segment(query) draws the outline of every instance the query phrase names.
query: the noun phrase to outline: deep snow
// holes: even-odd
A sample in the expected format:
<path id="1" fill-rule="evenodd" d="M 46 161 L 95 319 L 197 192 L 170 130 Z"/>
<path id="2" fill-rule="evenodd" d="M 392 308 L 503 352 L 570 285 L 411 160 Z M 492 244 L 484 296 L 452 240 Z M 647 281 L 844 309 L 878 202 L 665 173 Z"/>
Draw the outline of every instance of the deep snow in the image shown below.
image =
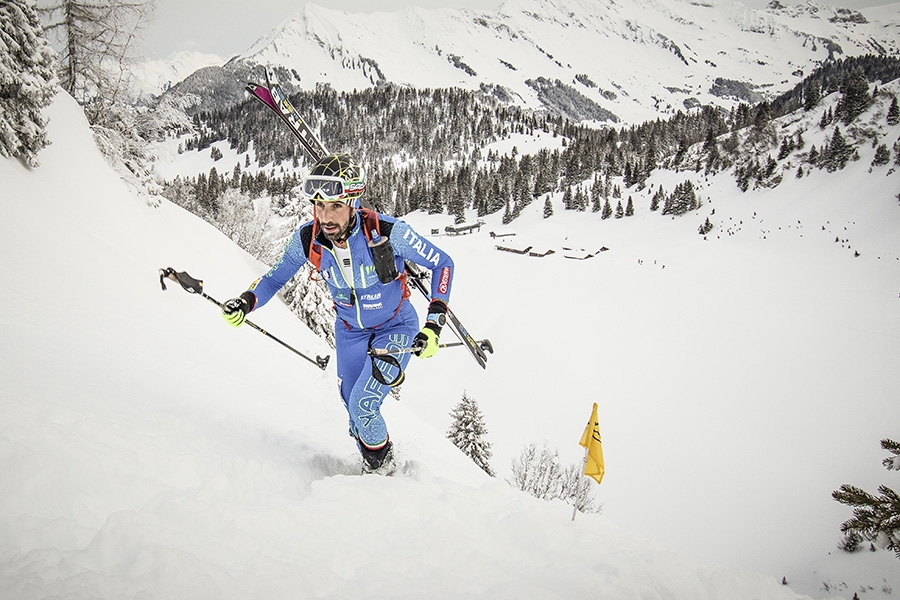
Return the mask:
<path id="1" fill-rule="evenodd" d="M 232 329 L 199 297 L 159 287 L 157 268 L 171 266 L 206 280 L 206 292 L 221 300 L 236 294 L 265 269 L 206 224 L 165 201 L 154 207 L 130 196 L 96 151 L 78 107 L 62 94 L 49 110 L 52 143 L 33 172 L 12 159 L 0 162 L 4 219 L 0 223 L 5 306 L 0 319 L 0 598 L 457 598 L 796 598 L 797 592 L 822 597 L 888 598 L 900 584 L 896 559 L 885 551 L 847 555 L 835 549 L 847 510 L 829 497 L 842 482 L 871 489 L 896 477 L 882 468 L 878 439 L 897 436 L 900 338 L 897 174 L 865 176 L 873 149 L 842 172 L 786 180 L 774 190 L 740 194 L 729 174 L 712 179 L 700 194 L 709 201 L 698 213 L 673 220 L 648 212 L 649 197 L 636 196 L 637 216 L 617 221 L 562 211 L 543 221 L 538 203 L 512 225 L 516 242 L 558 252 L 540 259 L 495 251 L 487 231 L 502 228 L 494 215 L 479 234 L 438 240 L 458 263 L 452 306 L 477 337 L 490 337 L 496 350 L 484 372 L 459 349 L 447 349 L 430 361 L 414 361 L 400 401 L 388 400 L 384 411 L 408 474 L 398 477 L 359 476 L 332 370 L 319 372 L 249 328 Z M 604 510 L 570 521 L 571 507 L 528 497 L 505 484 L 511 460 L 527 443 L 548 441 L 568 463 L 580 459 L 579 438 L 593 403 L 598 401 L 608 475 L 595 491 Z M 486 418 L 499 478 L 490 480 L 444 438 L 450 411 L 465 391 L 477 400 Z M 260 325 L 307 352 L 324 354 L 329 349 L 277 302 L 252 316 Z M 449 223 L 448 217 L 415 214 L 408 218 L 422 233 Z M 603 244 L 611 250 L 584 261 L 564 259 L 562 247 L 596 250 Z M 704 240 L 695 230 L 714 207 L 717 229 Z M 658 172 L 651 181 L 671 190 L 685 175 Z"/>

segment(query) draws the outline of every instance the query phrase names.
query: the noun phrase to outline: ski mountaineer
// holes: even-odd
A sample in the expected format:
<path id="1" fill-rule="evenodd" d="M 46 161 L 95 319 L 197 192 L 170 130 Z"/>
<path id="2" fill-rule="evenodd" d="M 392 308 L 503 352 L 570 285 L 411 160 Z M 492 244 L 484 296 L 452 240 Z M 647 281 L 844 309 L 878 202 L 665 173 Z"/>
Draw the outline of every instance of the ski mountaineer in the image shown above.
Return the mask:
<path id="1" fill-rule="evenodd" d="M 231 325 L 240 326 L 248 313 L 265 305 L 294 275 L 305 263 L 310 262 L 326 282 L 336 309 L 335 332 L 337 372 L 340 394 L 349 415 L 350 435 L 355 438 L 366 471 L 384 470 L 393 460 L 392 444 L 380 408 L 390 387 L 401 384 L 410 352 L 374 359 L 367 353 L 370 348 L 409 349 L 420 358 L 430 358 L 438 352 L 440 331 L 445 321 L 453 274 L 453 261 L 446 253 L 417 233 L 403 220 L 360 208 L 360 197 L 366 189 L 366 174 L 363 168 L 348 154 L 328 154 L 318 161 L 303 182 L 303 196 L 314 204 L 314 219 L 296 229 L 281 257 L 271 269 L 239 296 L 223 303 L 223 316 Z M 410 292 L 407 286 L 404 260 L 415 262 L 431 271 L 431 299 L 425 324 L 420 331 L 418 315 L 408 300 Z"/>

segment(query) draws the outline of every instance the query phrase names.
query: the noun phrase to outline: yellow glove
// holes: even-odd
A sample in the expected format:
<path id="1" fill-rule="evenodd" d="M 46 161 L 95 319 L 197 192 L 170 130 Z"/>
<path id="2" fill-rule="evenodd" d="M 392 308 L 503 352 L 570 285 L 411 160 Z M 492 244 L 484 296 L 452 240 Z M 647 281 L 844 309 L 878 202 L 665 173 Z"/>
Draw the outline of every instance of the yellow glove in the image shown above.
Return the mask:
<path id="1" fill-rule="evenodd" d="M 435 355 L 439 349 L 439 341 L 440 327 L 434 323 L 428 322 L 423 328 L 415 337 L 413 341 L 413 353 L 420 358 L 429 358 Z"/>
<path id="2" fill-rule="evenodd" d="M 231 299 L 223 303 L 222 308 L 222 316 L 229 324 L 235 327 L 239 327 L 244 323 L 247 313 L 251 312 L 255 306 L 255 295 L 248 291 L 243 293 L 240 297 Z"/>

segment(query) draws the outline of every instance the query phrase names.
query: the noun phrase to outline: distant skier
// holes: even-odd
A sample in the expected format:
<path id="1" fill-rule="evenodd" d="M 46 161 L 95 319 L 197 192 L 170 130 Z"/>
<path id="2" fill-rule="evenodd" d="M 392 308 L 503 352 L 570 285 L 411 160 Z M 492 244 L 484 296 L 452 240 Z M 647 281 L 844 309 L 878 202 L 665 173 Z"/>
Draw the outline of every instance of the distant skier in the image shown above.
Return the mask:
<path id="1" fill-rule="evenodd" d="M 282 256 L 269 271 L 239 296 L 224 303 L 223 316 L 231 325 L 240 326 L 248 313 L 269 301 L 307 261 L 313 264 L 326 282 L 336 308 L 335 332 L 338 381 L 342 398 L 349 415 L 350 433 L 355 439 L 366 471 L 387 470 L 393 459 L 392 444 L 380 408 L 390 386 L 400 385 L 410 353 L 372 360 L 368 353 L 369 348 L 412 349 L 419 358 L 429 358 L 438 352 L 441 328 L 445 321 L 453 274 L 453 261 L 448 255 L 416 232 L 402 220 L 360 208 L 360 200 L 367 183 L 365 169 L 347 154 L 328 154 L 316 163 L 303 183 L 303 195 L 315 205 L 313 220 L 300 226 L 291 238 Z M 411 291 L 407 288 L 404 258 L 431 270 L 431 299 L 424 327 L 420 331 L 418 315 L 408 300 Z"/>

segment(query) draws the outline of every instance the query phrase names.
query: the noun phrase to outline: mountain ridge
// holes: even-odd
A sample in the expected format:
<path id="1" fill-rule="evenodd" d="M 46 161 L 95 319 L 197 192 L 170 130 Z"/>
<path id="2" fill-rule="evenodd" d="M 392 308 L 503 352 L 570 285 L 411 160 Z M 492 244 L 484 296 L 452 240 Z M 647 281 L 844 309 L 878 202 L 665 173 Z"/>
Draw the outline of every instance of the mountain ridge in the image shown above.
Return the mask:
<path id="1" fill-rule="evenodd" d="M 771 98 L 790 89 L 814 69 L 833 59 L 868 54 L 900 56 L 896 31 L 900 28 L 898 4 L 860 12 L 816 5 L 788 6 L 773 0 L 766 9 L 754 10 L 734 1 L 644 0 L 626 5 L 613 2 L 586 3 L 575 0 L 508 0 L 495 11 L 410 8 L 395 12 L 349 13 L 308 4 L 223 66 L 225 76 L 237 80 L 219 93 L 201 94 L 200 110 L 239 102 L 244 97 L 236 93 L 239 75 L 257 71 L 258 65 L 282 65 L 290 74 L 287 89 L 311 89 L 324 83 L 341 92 L 390 83 L 418 88 L 494 89 L 509 102 L 526 109 L 551 110 L 571 120 L 637 123 L 701 105 L 714 105 L 729 110 L 740 102 Z M 532 84 L 540 78 L 563 87 L 589 109 L 567 113 Z M 736 81 L 756 90 L 759 96 L 735 95 L 715 83 L 719 80 Z M 189 79 L 173 88 L 196 92 L 201 83 Z"/>

